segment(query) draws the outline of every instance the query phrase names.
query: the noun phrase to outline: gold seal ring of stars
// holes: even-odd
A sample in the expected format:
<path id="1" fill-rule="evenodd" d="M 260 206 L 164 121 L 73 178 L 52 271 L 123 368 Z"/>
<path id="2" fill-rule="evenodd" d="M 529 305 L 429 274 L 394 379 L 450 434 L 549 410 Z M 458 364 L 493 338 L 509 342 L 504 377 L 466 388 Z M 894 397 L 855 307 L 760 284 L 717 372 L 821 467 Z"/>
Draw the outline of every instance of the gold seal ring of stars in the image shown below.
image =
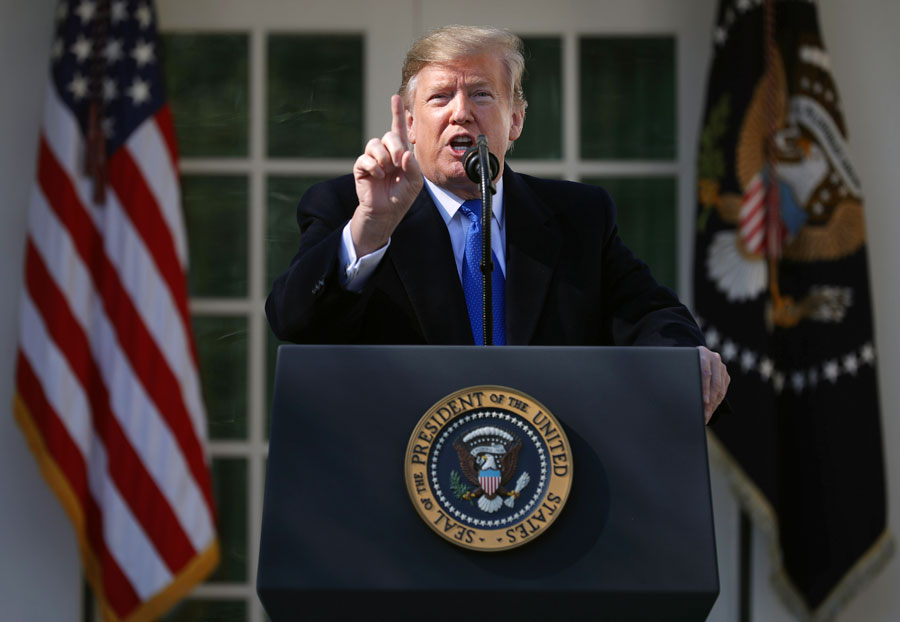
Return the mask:
<path id="1" fill-rule="evenodd" d="M 437 535 L 458 546 L 477 551 L 501 551 L 527 544 L 543 534 L 561 513 L 571 489 L 573 466 L 571 446 L 560 423 L 544 405 L 522 391 L 493 385 L 483 385 L 461 389 L 439 400 L 423 415 L 411 434 L 405 457 L 405 479 L 412 504 L 422 519 Z"/>

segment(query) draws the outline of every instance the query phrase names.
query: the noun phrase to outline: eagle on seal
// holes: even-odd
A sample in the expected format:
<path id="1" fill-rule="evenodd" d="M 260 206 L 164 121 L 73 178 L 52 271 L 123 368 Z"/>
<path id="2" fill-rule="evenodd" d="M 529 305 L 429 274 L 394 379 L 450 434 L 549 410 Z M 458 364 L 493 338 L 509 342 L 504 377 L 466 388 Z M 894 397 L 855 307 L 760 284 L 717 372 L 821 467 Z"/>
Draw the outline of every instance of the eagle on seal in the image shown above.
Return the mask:
<path id="1" fill-rule="evenodd" d="M 508 490 L 507 486 L 516 472 L 518 455 L 522 445 L 521 440 L 506 431 L 494 426 L 483 426 L 457 438 L 453 446 L 458 455 L 462 472 L 468 481 L 477 488 L 466 492 L 461 496 L 465 500 L 477 499 L 479 508 L 486 512 L 493 513 L 500 509 L 503 504 L 512 507 L 521 490 L 526 486 L 531 477 L 526 473 L 522 473 L 514 490 Z"/>

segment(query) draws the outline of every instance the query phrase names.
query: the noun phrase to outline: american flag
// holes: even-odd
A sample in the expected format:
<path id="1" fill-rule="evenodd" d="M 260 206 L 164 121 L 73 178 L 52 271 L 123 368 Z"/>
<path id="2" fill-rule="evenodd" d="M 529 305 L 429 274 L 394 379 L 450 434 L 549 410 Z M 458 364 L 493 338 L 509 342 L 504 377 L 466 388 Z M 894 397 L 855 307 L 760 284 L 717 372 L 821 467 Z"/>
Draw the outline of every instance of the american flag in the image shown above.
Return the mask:
<path id="1" fill-rule="evenodd" d="M 190 325 L 186 288 L 187 248 L 180 206 L 176 147 L 171 113 L 164 96 L 154 8 L 146 1 L 63 0 L 57 8 L 51 70 L 40 137 L 37 180 L 30 200 L 14 411 L 47 479 L 74 523 L 85 571 L 105 619 L 154 620 L 212 571 L 218 561 L 214 506 L 205 451 L 206 433 L 205 413 Z"/>

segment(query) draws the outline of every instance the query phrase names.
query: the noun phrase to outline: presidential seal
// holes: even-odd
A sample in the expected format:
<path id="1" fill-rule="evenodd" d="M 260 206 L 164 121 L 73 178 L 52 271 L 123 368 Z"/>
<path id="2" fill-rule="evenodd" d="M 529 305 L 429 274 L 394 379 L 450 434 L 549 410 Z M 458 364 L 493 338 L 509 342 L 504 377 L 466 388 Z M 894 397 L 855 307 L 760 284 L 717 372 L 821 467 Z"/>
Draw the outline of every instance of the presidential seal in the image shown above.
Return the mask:
<path id="1" fill-rule="evenodd" d="M 474 550 L 497 551 L 520 546 L 540 536 L 560 514 L 570 491 L 573 469 L 571 449 L 562 427 L 546 407 L 529 396 L 512 389 L 496 386 L 477 386 L 460 390 L 440 400 L 423 415 L 410 437 L 405 458 L 405 478 L 410 498 L 418 513 L 431 529 L 453 544 Z"/>

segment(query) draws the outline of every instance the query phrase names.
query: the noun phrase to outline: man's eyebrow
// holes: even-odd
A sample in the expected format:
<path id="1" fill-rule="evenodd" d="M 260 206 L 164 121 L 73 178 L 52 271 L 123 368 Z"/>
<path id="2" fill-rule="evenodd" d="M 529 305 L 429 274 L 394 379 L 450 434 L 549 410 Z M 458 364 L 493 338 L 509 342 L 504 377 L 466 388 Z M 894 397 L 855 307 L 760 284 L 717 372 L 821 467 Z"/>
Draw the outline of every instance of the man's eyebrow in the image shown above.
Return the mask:
<path id="1" fill-rule="evenodd" d="M 430 92 L 442 90 L 453 87 L 453 82 L 449 80 L 442 81 L 435 81 L 427 86 L 427 90 L 432 91 Z"/>
<path id="2" fill-rule="evenodd" d="M 470 86 L 492 86 L 491 80 L 487 77 L 478 76 L 474 76 L 466 83 Z"/>

